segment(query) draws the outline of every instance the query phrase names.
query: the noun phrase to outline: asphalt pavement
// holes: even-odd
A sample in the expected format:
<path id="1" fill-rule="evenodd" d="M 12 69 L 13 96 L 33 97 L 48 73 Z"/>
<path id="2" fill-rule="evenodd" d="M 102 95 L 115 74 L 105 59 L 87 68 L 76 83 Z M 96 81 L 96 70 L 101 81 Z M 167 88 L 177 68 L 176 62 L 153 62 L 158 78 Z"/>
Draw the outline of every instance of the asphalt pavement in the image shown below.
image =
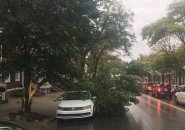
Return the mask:
<path id="1" fill-rule="evenodd" d="M 163 98 L 158 99 L 154 98 L 149 95 L 143 95 L 137 99 L 141 100 L 139 101 L 141 102 L 137 105 L 132 105 L 130 108 L 130 112 L 134 118 L 135 121 L 142 126 L 142 130 L 185 130 L 185 125 L 184 121 L 185 117 L 185 112 L 184 105 L 178 106 L 177 106 L 170 101 L 172 100 L 161 99 Z"/>
<path id="2" fill-rule="evenodd" d="M 138 128 L 140 128 L 128 112 L 126 115 L 119 117 L 103 117 L 97 116 L 93 119 L 86 119 L 74 120 L 60 121 L 58 122 L 55 118 L 56 107 L 59 102 L 53 101 L 58 97 L 59 97 L 61 93 L 54 93 L 52 94 L 48 94 L 44 96 L 38 97 L 33 97 L 32 111 L 51 116 L 51 120 L 48 122 L 41 122 L 43 123 L 37 122 L 29 122 L 20 120 L 14 121 L 9 121 L 11 122 L 29 130 L 52 130 L 50 129 L 57 130 L 107 130 L 122 130 L 123 128 L 126 130 L 141 130 Z M 11 112 L 15 112 L 19 110 L 20 106 L 19 101 L 20 103 L 20 98 L 10 98 L 8 104 L 0 104 L 0 120 L 7 120 L 7 115 Z"/>
<path id="3" fill-rule="evenodd" d="M 32 111 L 51 116 L 51 120 L 48 122 L 33 122 L 19 121 L 21 120 L 16 121 L 12 121 L 12 122 L 25 128 L 29 130 L 86 130 L 185 130 L 184 116 L 185 118 L 185 111 L 184 106 L 175 106 L 170 100 L 162 99 L 156 99 L 148 95 L 143 95 L 139 97 L 139 104 L 133 104 L 129 107 L 129 111 L 123 116 L 113 117 L 105 117 L 97 116 L 93 119 L 71 120 L 63 121 L 57 121 L 55 118 L 56 107 L 59 102 L 53 101 L 62 93 L 55 93 L 51 94 L 48 94 L 44 96 L 38 97 L 34 97 L 33 100 Z M 6 120 L 6 117 L 9 112 L 15 111 L 19 109 L 19 98 L 10 98 L 9 103 L 7 104 L 0 104 L 0 120 Z"/>

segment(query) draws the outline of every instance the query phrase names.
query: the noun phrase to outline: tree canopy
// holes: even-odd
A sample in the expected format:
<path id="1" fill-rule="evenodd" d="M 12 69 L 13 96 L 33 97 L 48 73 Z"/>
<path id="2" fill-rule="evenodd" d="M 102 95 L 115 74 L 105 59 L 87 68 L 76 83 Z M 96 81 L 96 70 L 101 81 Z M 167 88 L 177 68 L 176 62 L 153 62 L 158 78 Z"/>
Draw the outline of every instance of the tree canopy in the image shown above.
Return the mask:
<path id="1" fill-rule="evenodd" d="M 0 0 L 0 44 L 3 48 L 3 62 L 1 63 L 2 73 L 5 79 L 10 73 L 15 73 L 18 71 L 24 72 L 24 85 L 26 89 L 26 94 L 25 111 L 31 112 L 29 88 L 31 80 L 32 81 L 37 83 L 39 78 L 44 79 L 38 83 L 38 87 L 46 81 L 55 82 L 64 78 L 72 80 L 83 78 L 84 68 L 85 64 L 88 64 L 87 59 L 92 57 L 93 61 L 90 65 L 94 66 L 93 73 L 96 73 L 97 69 L 98 63 L 103 54 L 107 53 L 116 49 L 122 48 L 127 54 L 134 39 L 134 35 L 131 31 L 132 13 L 124 9 L 117 1 L 109 0 L 75 0 L 71 1 L 55 0 L 13 0 L 15 1 L 7 0 Z"/>
<path id="2" fill-rule="evenodd" d="M 162 39 L 166 37 L 170 37 L 173 39 L 177 39 L 182 43 L 185 45 L 185 27 L 184 18 L 184 14 L 185 6 L 184 8 L 185 2 L 184 0 L 179 0 L 181 1 L 173 2 L 169 7 L 169 11 L 167 17 L 165 17 L 149 25 L 144 27 L 142 30 L 143 39 L 146 39 L 149 43 L 151 46 L 161 41 Z"/>

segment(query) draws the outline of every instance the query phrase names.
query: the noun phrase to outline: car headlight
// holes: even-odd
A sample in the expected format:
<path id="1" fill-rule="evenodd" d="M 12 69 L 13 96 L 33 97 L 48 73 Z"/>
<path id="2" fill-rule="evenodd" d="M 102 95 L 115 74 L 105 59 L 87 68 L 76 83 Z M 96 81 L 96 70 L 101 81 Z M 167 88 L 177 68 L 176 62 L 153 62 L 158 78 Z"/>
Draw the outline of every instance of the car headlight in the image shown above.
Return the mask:
<path id="1" fill-rule="evenodd" d="M 84 109 L 82 110 L 89 109 L 91 108 L 91 105 L 88 105 L 82 108 Z"/>

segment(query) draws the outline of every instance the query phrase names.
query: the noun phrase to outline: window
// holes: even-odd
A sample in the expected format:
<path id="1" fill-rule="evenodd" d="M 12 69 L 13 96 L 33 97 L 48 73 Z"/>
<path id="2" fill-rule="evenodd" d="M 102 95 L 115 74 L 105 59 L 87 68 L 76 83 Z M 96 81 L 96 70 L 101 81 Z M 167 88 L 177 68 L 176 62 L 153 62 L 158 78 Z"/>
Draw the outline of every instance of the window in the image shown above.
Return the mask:
<path id="1" fill-rule="evenodd" d="M 12 81 L 10 79 L 10 75 L 5 79 L 5 83 Z"/>
<path id="2" fill-rule="evenodd" d="M 185 86 L 183 86 L 183 92 L 185 92 Z"/>
<path id="3" fill-rule="evenodd" d="M 20 72 L 17 72 L 15 75 L 15 81 L 20 81 Z"/>

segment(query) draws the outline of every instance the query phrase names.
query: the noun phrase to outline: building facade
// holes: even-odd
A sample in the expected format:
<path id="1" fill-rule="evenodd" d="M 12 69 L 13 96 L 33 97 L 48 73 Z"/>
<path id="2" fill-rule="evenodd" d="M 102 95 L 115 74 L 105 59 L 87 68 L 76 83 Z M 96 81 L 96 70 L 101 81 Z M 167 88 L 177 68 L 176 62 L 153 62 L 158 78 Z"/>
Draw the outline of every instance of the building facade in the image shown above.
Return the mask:
<path id="1" fill-rule="evenodd" d="M 0 83 L 5 83 L 7 85 L 7 89 L 9 90 L 13 90 L 17 88 L 20 88 L 24 86 L 24 81 L 23 83 L 24 79 L 24 72 L 17 72 L 13 74 L 9 75 L 5 80 L 3 77 L 2 69 L 3 69 L 1 64 L 0 69 Z M 4 62 L 3 61 L 3 51 L 2 53 L 3 48 L 1 44 L 0 46 L 0 63 Z"/>

